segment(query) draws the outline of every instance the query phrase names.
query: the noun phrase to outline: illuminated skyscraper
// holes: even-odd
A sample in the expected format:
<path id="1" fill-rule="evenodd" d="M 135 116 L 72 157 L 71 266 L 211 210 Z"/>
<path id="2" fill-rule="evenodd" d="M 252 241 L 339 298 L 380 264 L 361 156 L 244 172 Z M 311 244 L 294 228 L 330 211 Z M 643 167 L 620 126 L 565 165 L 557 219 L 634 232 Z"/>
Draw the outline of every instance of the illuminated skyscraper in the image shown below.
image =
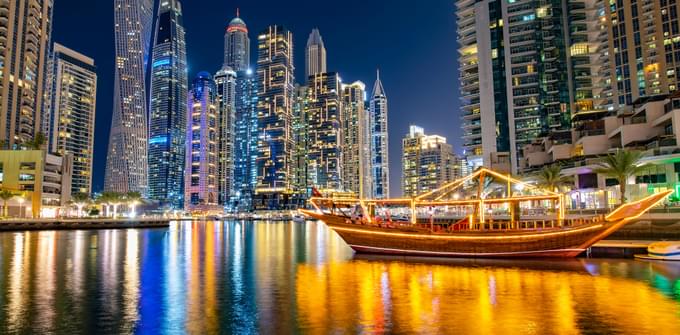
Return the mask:
<path id="1" fill-rule="evenodd" d="M 226 30 L 224 38 L 225 51 L 224 52 L 224 66 L 228 66 L 234 71 L 238 72 L 243 71 L 248 71 L 250 68 L 250 40 L 248 36 L 248 30 L 246 24 L 240 17 L 240 14 L 237 8 L 237 16 L 231 21 Z"/>
<path id="2" fill-rule="evenodd" d="M 351 84 L 346 84 L 342 85 L 342 105 L 343 111 L 342 115 L 343 137 L 342 153 L 343 155 L 343 181 L 345 191 L 352 192 L 363 197 L 367 197 L 371 196 L 370 187 L 371 180 L 370 163 L 370 142 L 368 134 L 368 114 L 365 108 L 365 103 L 366 95 L 364 83 L 358 81 Z"/>
<path id="3" fill-rule="evenodd" d="M 307 170 L 308 176 L 307 180 L 310 185 L 320 190 L 339 191 L 343 190 L 342 171 L 343 166 L 342 143 L 342 108 L 340 79 L 337 73 L 317 73 L 308 78 L 308 102 L 305 112 L 308 130 Z"/>
<path id="4" fill-rule="evenodd" d="M 234 173 L 234 158 L 235 124 L 236 80 L 237 74 L 230 67 L 226 66 L 221 69 L 214 77 L 216 86 L 218 113 L 218 185 L 219 201 L 220 205 L 227 206 L 231 195 L 233 191 Z"/>
<path id="5" fill-rule="evenodd" d="M 152 57 L 150 97 L 149 156 L 149 198 L 175 209 L 181 209 L 184 205 L 184 190 L 185 148 L 188 80 L 185 35 L 183 24 L 181 4 L 179 0 L 165 0 L 160 2 Z"/>
<path id="6" fill-rule="evenodd" d="M 146 94 L 145 83 L 145 71 L 150 49 L 149 47 L 152 27 L 153 0 L 114 0 L 114 21 L 116 64 L 114 79 L 114 101 L 106 169 L 105 189 L 109 191 L 124 192 L 137 191 L 146 196 L 148 189 L 148 158 L 147 154 L 148 146 Z"/>
<path id="7" fill-rule="evenodd" d="M 0 140 L 3 144 L 3 149 L 14 148 L 18 145 L 31 140 L 43 128 L 42 115 L 45 111 L 44 102 L 46 80 L 52 25 L 52 16 L 53 0 L 13 0 L 11 1 L 0 1 Z"/>
<path id="8" fill-rule="evenodd" d="M 234 191 L 232 195 L 231 206 L 231 210 L 242 211 L 248 211 L 252 209 L 252 197 L 257 181 L 257 171 L 256 167 L 258 139 L 257 106 L 257 94 L 256 79 L 254 73 L 250 70 L 237 72 L 236 79 L 236 84 L 234 152 Z"/>
<path id="9" fill-rule="evenodd" d="M 308 39 L 305 51 L 305 60 L 306 64 L 305 71 L 305 78 L 308 78 L 313 75 L 327 72 L 326 53 L 325 45 L 318 29 L 314 28 L 308 38 Z"/>
<path id="10" fill-rule="evenodd" d="M 73 156 L 73 169 L 71 185 L 72 193 L 91 194 L 92 180 L 93 150 L 97 85 L 97 76 L 94 60 L 88 57 L 55 43 L 53 49 L 53 53 L 50 63 L 50 73 L 48 81 L 52 85 L 47 109 L 49 113 L 45 120 L 48 124 L 48 128 L 44 131 L 47 137 L 49 151 L 64 156 L 69 155 Z"/>
<path id="11" fill-rule="evenodd" d="M 258 174 L 257 193 L 293 193 L 293 162 L 294 146 L 292 128 L 293 117 L 292 113 L 294 84 L 293 37 L 290 31 L 281 26 L 270 26 L 258 36 L 258 68 L 257 72 L 258 80 L 258 130 L 259 134 L 257 168 Z"/>
<path id="12" fill-rule="evenodd" d="M 451 181 L 462 177 L 461 164 L 460 158 L 456 157 L 453 152 L 452 146 L 448 144 L 446 138 L 438 135 L 426 135 L 422 127 L 411 126 L 409 133 L 403 140 L 402 162 L 403 166 L 402 186 L 405 197 L 414 197 L 436 189 Z"/>
<path id="13" fill-rule="evenodd" d="M 208 72 L 200 72 L 194 80 L 188 99 L 188 125 L 186 135 L 185 199 L 185 210 L 205 213 L 212 212 L 218 213 L 224 210 L 219 204 L 218 185 L 218 168 L 219 114 L 215 83 Z"/>
<path id="14" fill-rule="evenodd" d="M 373 185 L 372 189 L 374 198 L 380 199 L 389 197 L 389 163 L 388 140 L 388 101 L 378 71 L 370 102 L 370 117 L 369 122 L 371 141 L 371 159 L 372 181 Z"/>

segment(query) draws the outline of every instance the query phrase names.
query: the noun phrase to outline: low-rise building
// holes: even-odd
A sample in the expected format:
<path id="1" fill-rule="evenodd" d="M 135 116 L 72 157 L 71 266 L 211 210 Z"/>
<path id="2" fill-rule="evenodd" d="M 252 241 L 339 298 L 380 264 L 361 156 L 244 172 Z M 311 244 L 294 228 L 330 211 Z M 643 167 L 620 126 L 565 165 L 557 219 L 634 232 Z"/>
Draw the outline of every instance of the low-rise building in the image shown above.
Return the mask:
<path id="1" fill-rule="evenodd" d="M 0 189 L 12 191 L 18 195 L 8 202 L 8 216 L 19 217 L 48 218 L 60 216 L 71 199 L 71 183 L 73 171 L 73 159 L 71 155 L 59 156 L 47 153 L 43 150 L 1 150 L 0 155 Z"/>

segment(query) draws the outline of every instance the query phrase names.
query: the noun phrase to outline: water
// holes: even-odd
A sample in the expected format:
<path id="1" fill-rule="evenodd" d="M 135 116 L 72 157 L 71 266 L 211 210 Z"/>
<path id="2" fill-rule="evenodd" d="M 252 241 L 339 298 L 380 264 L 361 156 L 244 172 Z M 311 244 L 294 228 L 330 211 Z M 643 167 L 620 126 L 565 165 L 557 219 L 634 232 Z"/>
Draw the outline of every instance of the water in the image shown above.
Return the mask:
<path id="1" fill-rule="evenodd" d="M 28 333 L 87 334 L 128 333 L 267 333 L 272 334 L 305 333 L 322 334 L 371 333 L 595 334 L 602 333 L 659 334 L 680 334 L 680 264 L 619 260 L 511 261 L 437 260 L 355 256 L 339 238 L 321 223 L 185 223 L 173 224 L 170 229 L 0 233 L 0 334 Z"/>

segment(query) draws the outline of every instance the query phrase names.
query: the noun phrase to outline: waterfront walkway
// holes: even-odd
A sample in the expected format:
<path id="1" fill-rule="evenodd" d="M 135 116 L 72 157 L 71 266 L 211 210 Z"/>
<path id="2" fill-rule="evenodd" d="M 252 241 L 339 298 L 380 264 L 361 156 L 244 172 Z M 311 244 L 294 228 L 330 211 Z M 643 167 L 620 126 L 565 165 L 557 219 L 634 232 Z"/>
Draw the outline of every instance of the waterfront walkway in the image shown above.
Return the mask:
<path id="1" fill-rule="evenodd" d="M 18 219 L 0 220 L 0 231 L 50 230 L 99 229 L 115 229 L 138 228 L 156 228 L 169 227 L 170 219 L 150 218 L 121 219 L 99 218 L 85 218 L 83 219 Z"/>

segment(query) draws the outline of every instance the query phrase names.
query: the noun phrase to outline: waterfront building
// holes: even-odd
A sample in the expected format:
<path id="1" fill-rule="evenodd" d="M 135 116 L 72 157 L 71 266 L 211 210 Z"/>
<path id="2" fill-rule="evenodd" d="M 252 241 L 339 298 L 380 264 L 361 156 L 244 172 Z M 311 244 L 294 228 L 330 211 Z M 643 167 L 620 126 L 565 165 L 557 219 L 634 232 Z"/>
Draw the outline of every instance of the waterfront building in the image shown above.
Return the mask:
<path id="1" fill-rule="evenodd" d="M 73 159 L 72 193 L 92 194 L 93 153 L 97 87 L 97 76 L 94 60 L 77 52 L 55 43 L 53 47 L 53 53 L 49 63 L 49 82 L 51 86 L 47 103 L 48 114 L 46 114 L 45 123 L 47 127 L 44 131 L 46 137 L 48 151 L 62 156 L 71 155 Z"/>
<path id="2" fill-rule="evenodd" d="M 218 178 L 217 176 L 218 184 L 219 204 L 227 208 L 230 197 L 233 191 L 234 171 L 235 109 L 236 95 L 236 80 L 237 74 L 229 66 L 224 66 L 214 77 L 216 88 L 218 111 Z"/>
<path id="3" fill-rule="evenodd" d="M 314 187 L 323 192 L 338 192 L 343 190 L 342 170 L 343 166 L 342 144 L 342 107 L 340 78 L 336 72 L 330 73 L 318 73 L 308 77 L 308 98 L 309 102 L 306 106 L 305 114 L 307 119 L 308 137 L 307 164 L 309 186 Z"/>
<path id="4" fill-rule="evenodd" d="M 314 28 L 310 34 L 307 43 L 305 51 L 305 78 L 309 78 L 314 75 L 327 72 L 327 61 L 325 45 L 318 29 Z"/>
<path id="5" fill-rule="evenodd" d="M 183 25 L 182 7 L 179 0 L 160 1 L 158 13 L 154 43 L 152 53 L 150 99 L 149 141 L 148 145 L 149 191 L 149 199 L 160 202 L 161 206 L 180 210 L 184 205 L 184 187 L 185 147 L 186 130 L 188 78 L 185 33 Z"/>
<path id="6" fill-rule="evenodd" d="M 570 144 L 572 123 L 583 117 L 586 121 L 594 115 L 612 109 L 607 78 L 609 72 L 608 63 L 604 60 L 608 53 L 604 46 L 607 40 L 607 29 L 603 28 L 603 1 L 558 1 L 549 3 L 458 0 L 457 11 L 461 98 L 461 107 L 463 119 L 463 140 L 467 158 L 473 168 L 481 165 L 510 172 L 517 172 L 518 161 L 522 159 L 522 147 L 538 137 L 548 136 L 556 143 Z"/>
<path id="7" fill-rule="evenodd" d="M 411 126 L 409 132 L 403 140 L 402 163 L 403 167 L 402 174 L 402 184 L 405 197 L 414 197 L 442 187 L 445 184 L 463 177 L 461 160 L 454 155 L 452 146 L 448 144 L 445 137 L 437 135 L 426 135 L 423 128 L 415 126 Z"/>
<path id="8" fill-rule="evenodd" d="M 71 198 L 71 180 L 73 172 L 73 156 L 66 154 L 62 156 L 50 154 L 45 150 L 1 150 L 0 155 L 0 182 L 2 189 L 11 191 L 18 195 L 8 202 L 10 216 L 21 217 L 46 218 L 54 218 L 60 216 L 62 208 L 68 205 Z"/>
<path id="9" fill-rule="evenodd" d="M 369 122 L 371 141 L 371 160 L 372 186 L 373 198 L 381 199 L 389 197 L 389 167 L 388 136 L 388 101 L 380 78 L 380 74 L 378 70 L 370 101 Z"/>
<path id="10" fill-rule="evenodd" d="M 51 39 L 53 0 L 32 1 L 27 0 L 1 1 L 0 6 L 1 17 L 0 24 L 0 133 L 1 149 L 12 149 L 25 142 L 31 141 L 43 126 L 42 115 L 44 113 L 46 80 Z"/>
<path id="11" fill-rule="evenodd" d="M 294 188 L 309 195 L 311 193 L 308 187 L 310 186 L 309 177 L 308 155 L 309 143 L 309 127 L 307 111 L 308 111 L 310 102 L 309 86 L 296 84 L 294 92 L 293 121 L 294 153 Z"/>
<path id="12" fill-rule="evenodd" d="M 291 195 L 295 193 L 294 184 L 294 156 L 295 146 L 293 132 L 294 77 L 293 46 L 293 36 L 291 32 L 282 26 L 275 25 L 269 27 L 258 35 L 258 67 L 257 71 L 258 95 L 257 109 L 258 115 L 258 147 L 257 170 L 258 177 L 256 190 L 256 194 L 259 198 L 257 206 L 269 209 L 294 208 L 289 202 Z"/>
<path id="13" fill-rule="evenodd" d="M 256 78 L 252 70 L 238 71 L 236 77 L 235 124 L 234 147 L 234 190 L 232 197 L 230 209 L 238 211 L 250 211 L 252 208 L 252 197 L 257 181 L 257 171 L 256 167 L 258 139 L 257 96 Z"/>
<path id="14" fill-rule="evenodd" d="M 218 183 L 219 113 L 215 82 L 208 72 L 200 72 L 194 80 L 188 95 L 188 106 L 186 142 L 185 193 L 185 210 L 203 213 L 220 213 L 224 210 L 219 204 Z"/>
<path id="15" fill-rule="evenodd" d="M 247 71 L 250 69 L 250 40 L 248 34 L 248 29 L 246 23 L 241 19 L 239 10 L 237 9 L 236 17 L 231 21 L 226 29 L 224 37 L 224 66 L 229 66 L 234 72 Z"/>
<path id="16" fill-rule="evenodd" d="M 115 61 L 113 117 L 112 117 L 105 177 L 105 190 L 125 193 L 131 191 L 137 191 L 146 196 L 148 189 L 148 159 L 147 155 L 148 145 L 146 93 L 145 82 L 145 70 L 149 56 L 152 25 L 153 7 L 153 0 L 114 0 Z"/>
<path id="17" fill-rule="evenodd" d="M 363 198 L 370 197 L 370 178 L 371 174 L 370 167 L 370 142 L 368 134 L 368 114 L 365 108 L 366 96 L 366 91 L 365 84 L 359 81 L 349 84 L 344 84 L 341 86 L 342 96 L 342 105 L 343 111 L 342 116 L 343 138 L 342 144 L 343 166 L 343 182 L 345 191 L 351 192 Z"/>

